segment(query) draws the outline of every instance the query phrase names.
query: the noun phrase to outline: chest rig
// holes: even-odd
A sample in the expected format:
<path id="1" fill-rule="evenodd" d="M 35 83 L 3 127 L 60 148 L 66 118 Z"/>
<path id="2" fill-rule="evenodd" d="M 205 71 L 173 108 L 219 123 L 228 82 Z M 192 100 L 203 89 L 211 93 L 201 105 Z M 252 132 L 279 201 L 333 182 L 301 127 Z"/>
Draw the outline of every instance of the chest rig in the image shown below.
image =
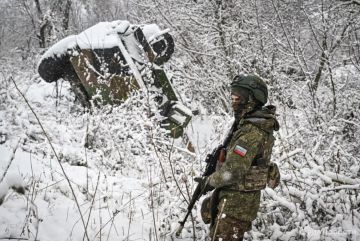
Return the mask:
<path id="1" fill-rule="evenodd" d="M 275 139 L 273 132 L 279 130 L 279 125 L 278 123 L 272 114 L 265 114 L 262 112 L 247 116 L 239 121 L 238 123 L 234 123 L 227 137 L 224 142 L 224 148 L 228 149 L 233 136 L 236 131 L 247 131 L 243 126 L 250 124 L 255 126 L 265 132 L 265 137 L 259 147 L 258 151 L 252 161 L 251 166 L 248 171 L 240 181 L 239 183 L 235 185 L 235 189 L 241 191 L 255 191 L 264 189 L 267 186 L 271 188 L 278 186 L 280 179 L 280 172 L 275 162 L 271 162 L 272 149 L 274 145 Z"/>

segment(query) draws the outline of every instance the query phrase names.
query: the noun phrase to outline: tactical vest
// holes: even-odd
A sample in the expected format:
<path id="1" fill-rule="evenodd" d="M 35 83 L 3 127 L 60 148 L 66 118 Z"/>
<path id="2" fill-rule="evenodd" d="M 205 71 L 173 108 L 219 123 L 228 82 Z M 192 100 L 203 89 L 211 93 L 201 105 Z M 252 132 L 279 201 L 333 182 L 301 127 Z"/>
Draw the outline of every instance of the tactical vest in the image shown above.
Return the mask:
<path id="1" fill-rule="evenodd" d="M 264 116 L 258 116 L 254 115 L 241 120 L 239 124 L 240 125 L 247 123 L 254 125 L 266 132 L 267 136 L 262 144 L 259 149 L 258 152 L 252 162 L 251 166 L 249 170 L 245 175 L 241 182 L 236 185 L 236 190 L 243 191 L 255 191 L 265 189 L 267 186 L 273 189 L 278 186 L 280 179 L 280 173 L 276 163 L 271 162 L 272 149 L 274 145 L 275 138 L 273 134 L 274 130 L 278 131 L 278 124 L 276 120 L 273 122 L 268 122 Z M 267 117 L 273 117 L 271 114 Z M 275 126 L 270 126 L 272 124 Z"/>
<path id="2" fill-rule="evenodd" d="M 271 162 L 270 160 L 275 138 L 274 139 L 273 133 L 269 133 L 267 138 L 259 149 L 259 150 L 253 161 L 248 173 L 244 176 L 244 180 L 243 185 L 239 185 L 239 189 L 242 191 L 248 191 L 261 190 L 265 188 L 268 182 L 269 176 L 269 170 Z"/>

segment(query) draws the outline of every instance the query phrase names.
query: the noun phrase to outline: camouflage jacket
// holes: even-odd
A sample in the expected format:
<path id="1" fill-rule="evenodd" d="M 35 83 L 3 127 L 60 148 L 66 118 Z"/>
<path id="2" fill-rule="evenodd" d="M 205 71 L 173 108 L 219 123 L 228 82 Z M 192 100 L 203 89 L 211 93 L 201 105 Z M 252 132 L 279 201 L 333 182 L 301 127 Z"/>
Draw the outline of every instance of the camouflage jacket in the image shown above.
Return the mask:
<path id="1" fill-rule="evenodd" d="M 256 182 L 256 180 L 246 180 L 250 169 L 255 165 L 257 160 L 261 160 L 265 165 L 270 163 L 271 153 L 274 141 L 273 131 L 279 129 L 279 125 L 275 117 L 275 107 L 271 106 L 267 106 L 259 110 L 247 115 L 240 120 L 238 125 L 232 135 L 230 142 L 226 148 L 227 150 L 226 160 L 222 167 L 212 174 L 209 178 L 209 184 L 219 190 L 219 205 L 221 206 L 224 199 L 227 199 L 224 209 L 224 213 L 239 219 L 246 221 L 251 221 L 256 218 L 256 214 L 260 203 L 260 190 L 246 190 L 246 181 L 248 181 L 251 187 L 252 182 Z"/>

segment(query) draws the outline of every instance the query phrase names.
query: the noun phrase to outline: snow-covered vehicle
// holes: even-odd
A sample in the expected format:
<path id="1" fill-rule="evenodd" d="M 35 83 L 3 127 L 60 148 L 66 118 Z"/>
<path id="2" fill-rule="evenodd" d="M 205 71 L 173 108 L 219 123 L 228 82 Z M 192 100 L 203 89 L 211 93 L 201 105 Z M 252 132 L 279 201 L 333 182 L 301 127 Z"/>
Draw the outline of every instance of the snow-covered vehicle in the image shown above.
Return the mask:
<path id="1" fill-rule="evenodd" d="M 129 97 L 130 93 L 137 90 L 152 87 L 159 89 L 159 107 L 163 116 L 168 118 L 161 124 L 170 131 L 171 135 L 176 138 L 183 134 L 183 130 L 189 122 L 193 113 L 179 101 L 169 80 L 161 65 L 169 60 L 174 51 L 174 40 L 167 30 L 161 30 L 156 24 L 140 25 L 133 25 L 126 21 L 114 21 L 112 22 L 101 22 L 89 28 L 77 35 L 68 36 L 55 44 L 44 53 L 38 65 L 38 72 L 45 81 L 52 82 L 62 78 L 69 81 L 77 97 L 83 105 L 88 106 L 91 101 L 97 105 L 108 104 L 120 104 Z"/>

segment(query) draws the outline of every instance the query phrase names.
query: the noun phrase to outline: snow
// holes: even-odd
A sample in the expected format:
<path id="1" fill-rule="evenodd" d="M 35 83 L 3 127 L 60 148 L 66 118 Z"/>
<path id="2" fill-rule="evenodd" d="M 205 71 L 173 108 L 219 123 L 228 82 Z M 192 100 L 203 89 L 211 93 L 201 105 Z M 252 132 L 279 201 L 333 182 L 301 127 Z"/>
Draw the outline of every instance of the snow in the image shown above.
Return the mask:
<path id="1" fill-rule="evenodd" d="M 67 37 L 66 37 L 50 47 L 44 54 L 39 62 L 39 63 L 44 59 L 55 56 L 57 57 L 61 57 L 61 56 L 66 54 L 68 49 L 71 49 L 76 47 L 76 37 L 75 35 L 71 35 Z"/>
<path id="2" fill-rule="evenodd" d="M 185 123 L 187 118 L 185 118 L 187 117 L 183 115 L 175 110 L 174 110 L 171 116 L 171 120 L 172 118 L 175 122 L 176 123 L 181 126 L 182 125 Z"/>
<path id="3" fill-rule="evenodd" d="M 143 28 L 143 32 L 148 42 L 150 43 L 158 37 L 164 34 L 169 32 L 170 30 L 171 29 L 167 29 L 161 30 L 158 25 L 154 24 L 149 24 L 147 25 L 143 25 L 142 30 Z"/>
<path id="4" fill-rule="evenodd" d="M 90 240 L 156 240 L 155 236 L 162 241 L 191 241 L 195 233 L 197 240 L 204 241 L 209 232 L 208 227 L 201 221 L 198 201 L 193 212 L 195 230 L 193 234 L 191 219 L 186 223 L 180 238 L 175 238 L 173 234 L 186 211 L 186 201 L 196 185 L 193 180 L 194 176 L 199 176 L 205 165 L 203 161 L 206 155 L 223 140 L 233 121 L 230 115 L 218 107 L 202 103 L 213 91 L 200 88 L 202 95 L 190 95 L 189 83 L 174 83 L 181 97 L 195 108 L 200 110 L 200 115 L 194 116 L 186 131 L 187 139 L 171 140 L 157 124 L 162 118 L 147 92 L 135 93 L 119 107 L 94 108 L 90 114 L 77 103 L 68 83 L 59 81 L 58 86 L 41 81 L 29 64 L 16 61 L 3 63 L 5 75 L 11 70 L 11 74 L 40 119 L 57 153 L 75 192 L 74 196 L 41 128 L 35 117 L 8 78 L 0 78 L 0 177 L 5 177 L 0 184 L 0 239 L 15 238 L 50 241 L 67 240 L 83 240 L 85 228 L 81 220 L 80 211 L 88 225 L 86 229 Z M 301 99 L 307 97 L 305 82 L 292 82 L 293 90 L 284 88 L 283 96 L 291 94 L 298 104 L 297 109 L 288 109 L 279 102 L 281 128 L 273 151 L 273 159 L 279 166 L 282 176 L 280 186 L 274 190 L 268 188 L 263 191 L 261 206 L 251 232 L 246 233 L 246 240 L 327 240 L 360 240 L 359 211 L 359 168 L 358 145 L 359 127 L 357 118 L 346 119 L 345 113 L 352 111 L 358 116 L 357 102 L 349 102 L 357 97 L 357 87 L 349 90 L 342 89 L 338 106 L 340 115 L 328 117 L 325 112 L 317 110 L 321 123 L 312 120 L 308 102 Z M 338 87 L 358 84 L 357 72 L 334 67 Z M 58 49 L 54 48 L 52 54 L 62 54 L 73 46 L 71 41 L 64 41 Z M 319 92 L 319 104 L 326 112 L 328 105 L 325 94 Z M 115 31 L 125 31 L 125 25 L 115 24 Z M 25 187 L 25 195 L 10 187 Z M 188 139 L 192 143 L 195 153 L 187 149 Z M 80 212 L 75 202 L 75 196 L 79 203 Z M 299 98 L 297 90 L 304 90 Z M 202 82 L 191 80 L 194 85 Z M 201 76 L 200 72 L 192 76 Z"/>
<path id="5" fill-rule="evenodd" d="M 130 27 L 130 23 L 127 21 L 114 21 L 112 22 L 101 22 L 89 28 L 77 35 L 75 40 L 77 45 L 82 49 L 96 49 L 111 48 L 117 46 L 119 41 L 119 37 L 118 34 L 125 34 Z"/>
<path id="6" fill-rule="evenodd" d="M 81 49 L 103 49 L 115 47 L 118 47 L 120 41 L 122 40 L 131 56 L 133 58 L 140 63 L 144 63 L 144 56 L 141 55 L 140 47 L 133 34 L 134 30 L 141 25 L 133 25 L 125 20 L 118 20 L 110 22 L 101 22 L 85 30 L 77 35 L 71 35 L 59 41 L 50 47 L 44 54 L 40 60 L 39 63 L 44 59 L 55 56 L 60 57 L 67 54 L 68 50 L 78 47 Z M 165 33 L 169 31 L 169 29 L 162 30 L 155 24 L 151 24 L 147 25 L 143 25 L 142 28 L 146 39 L 150 42 Z"/>
<path id="7" fill-rule="evenodd" d="M 191 110 L 184 105 L 180 102 L 176 102 L 175 106 L 174 104 L 173 107 L 175 109 L 181 110 L 180 111 L 188 116 L 192 116 L 192 114 Z"/>
<path id="8" fill-rule="evenodd" d="M 17 155 L 10 171 L 16 169 L 25 175 L 34 175 L 39 181 L 39 189 L 43 190 L 36 194 L 35 202 L 39 212 L 37 217 L 42 219 L 39 230 L 40 230 L 38 238 L 45 240 L 67 240 L 72 236 L 73 241 L 82 239 L 83 228 L 79 222 L 79 215 L 70 192 L 69 188 L 62 175 L 59 168 L 51 169 L 44 167 L 41 159 L 32 158 L 32 166 L 36 173 L 29 173 L 30 169 L 27 165 L 20 165 L 24 162 L 29 163 L 28 154 L 20 151 Z M 140 198 L 147 192 L 144 186 L 140 183 L 138 179 L 125 177 L 115 179 L 111 177 L 106 178 L 101 174 L 99 185 L 101 186 L 100 190 L 105 190 L 111 186 L 110 195 L 101 191 L 98 195 L 101 198 L 98 204 L 104 210 L 101 215 L 104 222 L 112 218 L 106 210 L 111 205 L 120 212 L 115 220 L 121 226 L 125 227 L 128 221 L 127 214 L 122 210 L 128 205 L 135 205 L 129 198 L 138 199 L 135 203 L 141 207 L 146 206 L 146 201 Z M 1 224 L 1 228 L 0 232 L 9 237 L 16 234 L 5 230 L 12 230 L 20 225 L 25 218 L 21 211 L 26 209 L 28 201 L 24 198 L 11 194 L 0 208 Z M 86 173 L 87 171 L 85 167 L 75 167 L 65 164 L 66 172 L 74 185 L 85 190 L 86 184 Z M 8 185 L 17 185 L 21 184 L 20 180 L 18 176 L 8 175 Z M 140 229 L 146 229 L 147 225 L 143 225 L 133 227 L 131 232 L 134 237 L 141 234 Z M 83 215 L 87 215 L 90 203 L 84 199 L 83 201 L 80 194 Z M 96 174 L 90 171 L 89 176 L 93 177 L 90 183 L 92 190 L 95 188 Z M 6 151 L 2 148 L 1 153 L 6 155 Z M 113 202 L 111 200 L 119 200 L 119 203 Z M 111 203 L 105 199 L 110 199 Z M 69 232 L 74 228 L 71 234 Z M 139 211 L 143 208 L 138 208 Z"/>
<path id="9" fill-rule="evenodd" d="M 61 88 L 57 95 L 54 85 L 41 81 L 32 81 L 27 77 L 18 82 L 19 87 L 37 114 L 57 153 L 74 190 L 86 223 L 89 218 L 89 224 L 87 230 L 90 240 L 102 239 L 117 240 L 149 240 L 149 235 L 154 236 L 154 218 L 158 237 L 169 240 L 182 217 L 186 203 L 172 179 L 172 172 L 169 163 L 169 151 L 175 174 L 184 193 L 186 184 L 191 189 L 192 178 L 184 179 L 183 171 L 190 172 L 199 172 L 183 160 L 183 156 L 194 161 L 198 156 L 188 151 L 183 143 L 177 141 L 174 145 L 171 139 L 165 136 L 165 132 L 155 124 L 158 114 L 150 117 L 146 115 L 147 106 L 141 105 L 144 97 L 139 93 L 131 97 L 120 107 L 112 108 L 110 116 L 107 109 L 97 110 L 91 115 L 83 112 L 79 105 L 75 103 L 68 82 L 60 83 Z M 9 163 L 9 168 L 0 188 L 1 196 L 5 197 L 0 207 L 0 238 L 25 237 L 41 240 L 83 240 L 84 229 L 74 197 L 63 173 L 35 117 L 15 89 L 10 89 L 11 99 L 7 99 L 8 108 L 0 108 L 0 115 L 4 117 L 0 127 L 10 133 L 0 148 L 0 156 L 4 161 L 0 161 L 0 170 L 5 170 Z M 191 221 L 188 221 L 183 233 L 183 239 L 192 238 Z M 9 188 L 9 184 L 17 186 L 22 186 L 26 188 L 25 194 L 18 193 Z M 158 136 L 154 142 L 149 137 L 150 129 Z M 85 142 L 92 140 L 91 148 L 84 148 Z M 207 137 L 196 135 L 204 143 Z M 164 167 L 164 174 L 159 165 L 161 161 Z"/>
<path id="10" fill-rule="evenodd" d="M 225 182 L 231 180 L 232 174 L 229 172 L 224 172 L 222 176 L 223 181 Z"/>

